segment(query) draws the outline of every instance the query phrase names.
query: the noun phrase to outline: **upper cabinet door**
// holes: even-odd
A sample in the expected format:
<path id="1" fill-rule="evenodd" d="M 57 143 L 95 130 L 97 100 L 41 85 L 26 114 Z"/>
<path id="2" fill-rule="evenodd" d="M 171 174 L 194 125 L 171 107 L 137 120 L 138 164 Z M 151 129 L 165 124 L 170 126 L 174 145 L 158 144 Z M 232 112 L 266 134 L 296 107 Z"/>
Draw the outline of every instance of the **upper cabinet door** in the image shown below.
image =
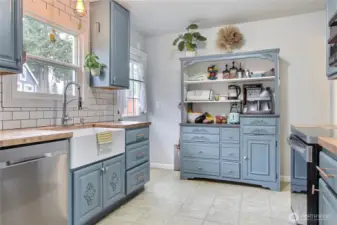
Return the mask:
<path id="1" fill-rule="evenodd" d="M 23 41 L 22 34 L 22 0 L 0 0 L 0 19 L 1 23 L 0 30 L 0 72 L 6 71 L 11 72 L 16 72 L 20 73 L 22 70 L 22 64 L 21 62 Z"/>
<path id="2" fill-rule="evenodd" d="M 125 88 L 129 88 L 129 73 L 130 51 L 130 16 L 129 11 L 124 8 L 117 3 L 112 2 L 111 11 L 112 9 L 111 16 L 111 23 L 112 27 L 111 32 L 112 41 L 111 46 L 111 85 Z"/>
<path id="3" fill-rule="evenodd" d="M 271 135 L 243 135 L 243 178 L 246 179 L 262 181 L 276 181 L 276 141 L 275 136 Z"/>
<path id="4" fill-rule="evenodd" d="M 104 207 L 107 207 L 114 204 L 125 196 L 125 162 L 124 155 L 120 157 L 119 157 L 103 162 L 104 171 L 103 182 L 103 203 Z"/>

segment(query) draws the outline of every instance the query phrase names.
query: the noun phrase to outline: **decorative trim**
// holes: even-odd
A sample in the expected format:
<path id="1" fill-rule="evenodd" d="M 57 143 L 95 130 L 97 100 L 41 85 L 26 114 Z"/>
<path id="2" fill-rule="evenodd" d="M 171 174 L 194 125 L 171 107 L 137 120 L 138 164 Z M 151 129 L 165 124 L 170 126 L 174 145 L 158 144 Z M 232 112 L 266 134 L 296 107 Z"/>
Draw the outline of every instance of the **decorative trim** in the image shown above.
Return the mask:
<path id="1" fill-rule="evenodd" d="M 174 168 L 174 164 L 168 164 L 154 163 L 150 163 L 150 167 L 153 168 L 160 169 L 173 170 Z"/>

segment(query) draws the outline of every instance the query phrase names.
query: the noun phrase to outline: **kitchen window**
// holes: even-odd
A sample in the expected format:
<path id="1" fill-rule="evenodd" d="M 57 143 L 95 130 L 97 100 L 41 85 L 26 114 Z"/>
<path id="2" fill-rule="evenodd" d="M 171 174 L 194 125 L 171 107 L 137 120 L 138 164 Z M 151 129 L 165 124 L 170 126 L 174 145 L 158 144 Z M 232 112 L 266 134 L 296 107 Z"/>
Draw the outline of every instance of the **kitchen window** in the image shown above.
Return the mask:
<path id="1" fill-rule="evenodd" d="M 132 48 L 131 47 L 130 64 L 129 62 L 130 69 L 129 90 L 119 91 L 118 95 L 120 96 L 118 100 L 120 113 L 123 117 L 136 117 L 146 113 L 146 99 L 145 76 L 146 54 L 136 49 Z"/>
<path id="2" fill-rule="evenodd" d="M 52 100 L 61 101 L 64 89 L 67 83 L 72 81 L 77 82 L 80 69 L 78 65 L 78 38 L 76 34 L 70 32 L 28 16 L 24 16 L 23 21 L 23 43 L 26 54 L 26 61 L 23 67 L 23 72 L 12 79 L 6 78 L 7 82 L 4 82 L 4 90 L 7 84 L 12 87 L 8 96 L 12 98 L 7 101 L 4 100 L 4 104 L 10 107 L 22 106 L 20 102 L 23 102 L 23 107 L 50 107 Z M 75 86 L 70 86 L 67 93 L 71 97 L 75 97 L 77 94 Z M 54 102 L 52 106 L 56 106 Z M 23 98 L 28 100 L 23 101 Z M 12 101 L 16 99 L 17 101 Z"/>

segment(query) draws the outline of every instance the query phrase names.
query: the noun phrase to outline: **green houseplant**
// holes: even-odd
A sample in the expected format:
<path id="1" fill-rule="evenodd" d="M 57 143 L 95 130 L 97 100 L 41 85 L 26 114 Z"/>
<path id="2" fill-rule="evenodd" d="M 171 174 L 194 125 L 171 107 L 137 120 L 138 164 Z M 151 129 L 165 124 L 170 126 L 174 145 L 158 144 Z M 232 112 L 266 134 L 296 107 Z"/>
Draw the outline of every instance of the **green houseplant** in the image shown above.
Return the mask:
<path id="1" fill-rule="evenodd" d="M 85 66 L 86 70 L 90 71 L 91 75 L 96 76 L 100 75 L 101 71 L 101 70 L 104 66 L 104 64 L 101 64 L 99 61 L 99 57 L 97 56 L 93 53 L 88 53 L 85 58 Z"/>
<path id="2" fill-rule="evenodd" d="M 186 54 L 192 53 L 192 55 L 195 54 L 198 46 L 197 45 L 198 42 L 203 42 L 207 40 L 207 38 L 203 36 L 198 32 L 196 30 L 198 29 L 198 25 L 196 24 L 191 24 L 186 28 L 187 32 L 185 33 L 180 35 L 174 40 L 173 45 L 176 46 L 177 44 L 179 52 L 180 51 L 182 51 L 186 50 Z"/>

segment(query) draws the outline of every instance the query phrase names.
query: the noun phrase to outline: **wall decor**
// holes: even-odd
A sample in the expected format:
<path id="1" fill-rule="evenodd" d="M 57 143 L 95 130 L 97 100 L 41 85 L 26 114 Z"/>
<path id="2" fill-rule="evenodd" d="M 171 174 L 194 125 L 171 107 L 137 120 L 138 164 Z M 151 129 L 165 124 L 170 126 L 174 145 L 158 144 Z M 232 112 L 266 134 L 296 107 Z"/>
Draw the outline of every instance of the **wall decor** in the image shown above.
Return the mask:
<path id="1" fill-rule="evenodd" d="M 240 31 L 238 27 L 230 25 L 227 25 L 219 30 L 217 34 L 217 39 L 216 43 L 218 48 L 224 50 L 225 50 L 228 52 L 232 52 L 233 48 L 239 48 L 242 46 L 243 42 L 243 35 Z"/>
<path id="2" fill-rule="evenodd" d="M 187 32 L 185 33 L 180 35 L 174 40 L 173 44 L 175 47 L 178 43 L 178 49 L 179 51 L 183 51 L 186 50 L 186 55 L 189 56 L 194 56 L 196 55 L 196 51 L 198 46 L 198 42 L 204 42 L 208 39 L 207 38 L 203 36 L 198 32 L 196 30 L 198 29 L 198 25 L 196 24 L 191 24 L 186 28 Z"/>

